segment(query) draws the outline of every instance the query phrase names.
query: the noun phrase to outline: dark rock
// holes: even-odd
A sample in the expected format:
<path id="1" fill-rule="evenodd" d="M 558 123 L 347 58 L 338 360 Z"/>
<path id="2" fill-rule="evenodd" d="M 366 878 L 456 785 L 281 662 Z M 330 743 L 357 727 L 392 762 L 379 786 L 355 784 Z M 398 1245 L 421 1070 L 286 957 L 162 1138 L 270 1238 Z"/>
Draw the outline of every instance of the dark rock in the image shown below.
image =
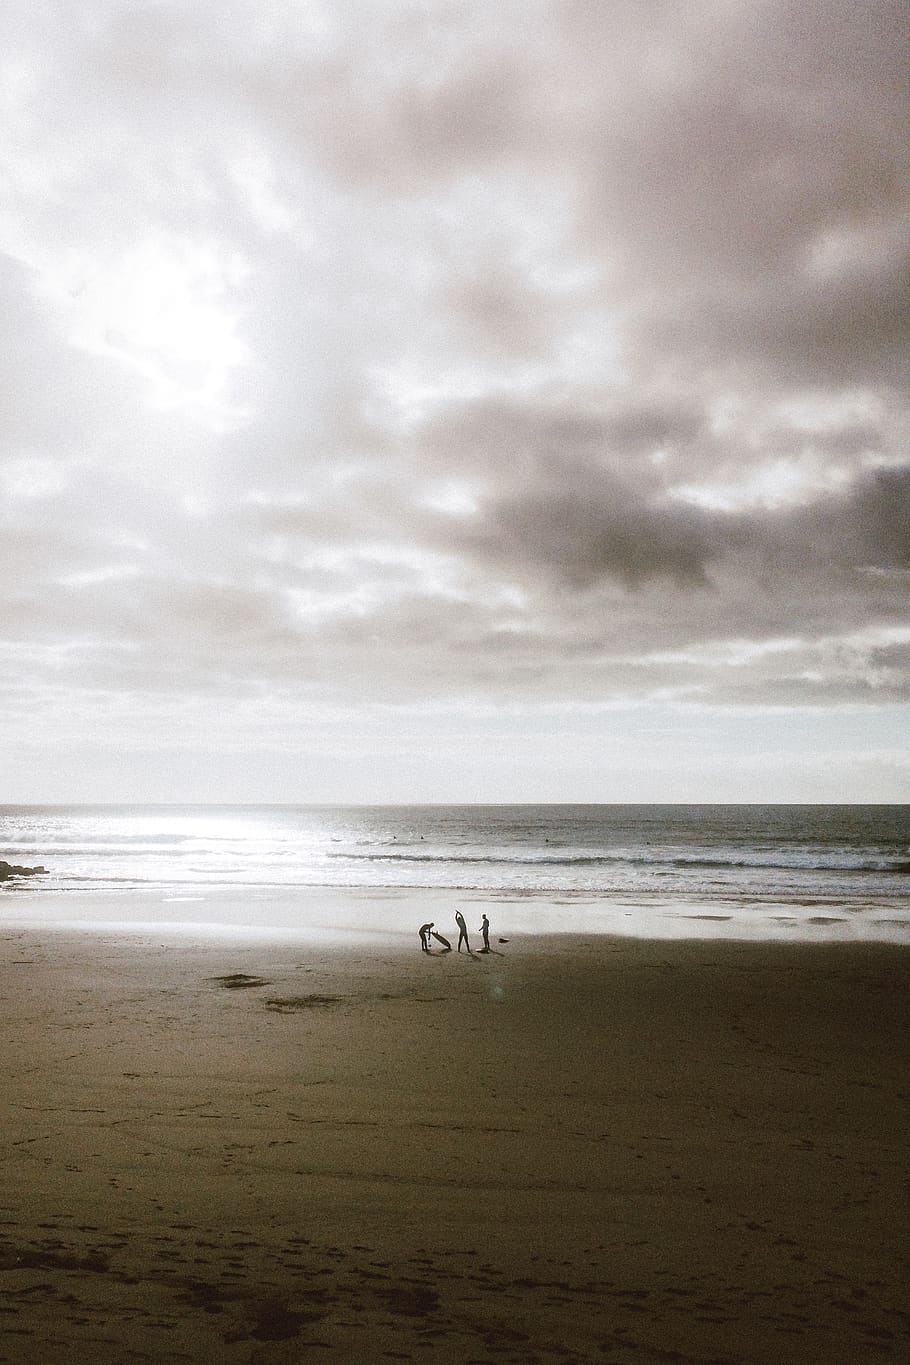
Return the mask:
<path id="1" fill-rule="evenodd" d="M 39 874 L 46 874 L 47 870 L 44 866 L 40 866 L 30 867 L 10 864 L 4 861 L 0 860 L 0 881 L 8 880 L 15 877 L 28 876 Z"/>

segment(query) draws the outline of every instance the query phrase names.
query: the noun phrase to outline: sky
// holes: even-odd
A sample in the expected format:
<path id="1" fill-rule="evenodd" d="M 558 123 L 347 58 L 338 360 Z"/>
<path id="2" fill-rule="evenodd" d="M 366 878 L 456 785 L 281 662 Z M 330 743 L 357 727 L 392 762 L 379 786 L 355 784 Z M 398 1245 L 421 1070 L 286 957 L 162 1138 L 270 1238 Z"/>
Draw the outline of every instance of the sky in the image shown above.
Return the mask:
<path id="1" fill-rule="evenodd" d="M 910 118 L 906 9 L 896 0 L 312 0 L 6 0 L 0 19 L 0 328 L 0 801 L 910 801 Z"/>

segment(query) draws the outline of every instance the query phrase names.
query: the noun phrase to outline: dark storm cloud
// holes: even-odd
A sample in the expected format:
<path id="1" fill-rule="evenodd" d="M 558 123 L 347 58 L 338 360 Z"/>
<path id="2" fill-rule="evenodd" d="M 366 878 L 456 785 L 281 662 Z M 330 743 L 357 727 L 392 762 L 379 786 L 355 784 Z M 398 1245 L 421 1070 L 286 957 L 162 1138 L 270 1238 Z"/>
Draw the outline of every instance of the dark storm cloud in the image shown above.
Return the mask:
<path id="1" fill-rule="evenodd" d="M 840 517 L 836 516 L 830 540 L 834 553 L 845 544 L 856 543 L 859 552 L 866 549 L 869 563 L 876 567 L 893 568 L 910 568 L 910 465 L 874 471 L 859 484 L 852 496 L 843 500 Z"/>
<path id="2" fill-rule="evenodd" d="M 785 584 L 796 600 L 813 573 L 840 572 L 853 575 L 860 569 L 905 569 L 910 567 L 910 466 L 871 471 L 845 493 L 824 498 L 800 509 L 723 514 L 672 502 L 659 492 L 649 501 L 606 478 L 573 479 L 574 470 L 552 466 L 552 484 L 528 497 L 494 503 L 486 518 L 481 518 L 476 541 L 490 557 L 515 562 L 520 556 L 563 582 L 582 587 L 601 578 L 614 578 L 633 589 L 648 579 L 666 576 L 679 584 L 722 591 L 726 580 L 751 577 L 760 567 L 770 585 Z"/>
<path id="3" fill-rule="evenodd" d="M 368 651 L 383 674 L 401 669 L 397 686 L 418 675 L 432 691 L 457 676 L 466 685 L 507 677 L 511 689 L 549 682 L 563 692 L 709 682 L 719 694 L 754 699 L 754 688 L 773 683 L 768 696 L 833 696 L 838 686 L 853 687 L 855 695 L 885 694 L 879 653 L 889 651 L 888 695 L 900 693 L 901 646 L 886 634 L 906 621 L 907 526 L 910 515 L 910 470 L 874 470 L 847 489 L 798 507 L 720 513 L 674 501 L 653 477 L 650 497 L 624 486 L 611 474 L 553 460 L 522 461 L 513 454 L 472 511 L 452 515 L 414 505 L 409 516 L 410 556 L 401 557 L 400 508 L 372 482 L 347 488 L 344 504 L 256 509 L 249 526 L 252 540 L 269 549 L 275 579 L 337 606 L 289 624 L 301 647 L 300 668 Z M 362 532 L 358 542 L 346 540 L 345 527 L 352 514 Z M 824 676 L 809 676 L 821 657 Z M 312 560 L 315 545 L 329 553 Z"/>
<path id="4" fill-rule="evenodd" d="M 703 589 L 709 577 L 720 587 L 725 573 L 749 572 L 760 559 L 799 589 L 800 570 L 841 563 L 848 571 L 866 563 L 900 567 L 905 563 L 910 510 L 906 465 L 860 470 L 843 492 L 810 497 L 801 505 L 757 508 L 733 513 L 694 505 L 675 494 L 675 460 L 650 460 L 655 451 L 703 463 L 712 451 L 703 418 L 689 406 L 635 404 L 599 414 L 499 404 L 450 409 L 426 434 L 424 449 L 445 468 L 477 483 L 477 511 L 440 523 L 439 537 L 485 559 L 581 588 L 605 576 L 632 586 L 662 577 Z M 873 430 L 835 430 L 829 445 L 837 454 L 868 450 L 877 440 Z"/>
<path id="5" fill-rule="evenodd" d="M 616 487 L 600 485 L 578 492 L 559 490 L 535 500 L 527 498 L 499 503 L 481 527 L 478 538 L 510 561 L 523 555 L 541 569 L 550 571 L 571 585 L 582 586 L 608 575 L 635 586 L 647 578 L 666 577 L 682 584 L 703 583 L 710 550 L 700 524 L 708 519 L 696 513 L 652 506 Z"/>

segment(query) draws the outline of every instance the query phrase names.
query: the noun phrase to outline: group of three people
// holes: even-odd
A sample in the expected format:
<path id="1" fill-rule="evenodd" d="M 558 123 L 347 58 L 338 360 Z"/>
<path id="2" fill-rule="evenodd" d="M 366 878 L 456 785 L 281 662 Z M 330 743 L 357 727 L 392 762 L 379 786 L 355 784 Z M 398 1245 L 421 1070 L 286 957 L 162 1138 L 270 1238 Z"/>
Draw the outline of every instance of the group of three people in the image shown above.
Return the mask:
<path id="1" fill-rule="evenodd" d="M 419 935 L 422 951 L 430 952 L 430 937 L 436 938 L 442 946 L 444 951 L 451 951 L 451 945 L 449 940 L 435 930 L 433 921 L 422 925 L 419 930 Z M 463 943 L 468 953 L 472 951 L 470 947 L 465 918 L 460 911 L 455 913 L 455 920 L 459 930 L 457 949 L 460 953 Z M 483 939 L 484 946 L 480 951 L 486 953 L 490 952 L 489 933 L 489 921 L 487 916 L 484 912 L 480 929 Z"/>

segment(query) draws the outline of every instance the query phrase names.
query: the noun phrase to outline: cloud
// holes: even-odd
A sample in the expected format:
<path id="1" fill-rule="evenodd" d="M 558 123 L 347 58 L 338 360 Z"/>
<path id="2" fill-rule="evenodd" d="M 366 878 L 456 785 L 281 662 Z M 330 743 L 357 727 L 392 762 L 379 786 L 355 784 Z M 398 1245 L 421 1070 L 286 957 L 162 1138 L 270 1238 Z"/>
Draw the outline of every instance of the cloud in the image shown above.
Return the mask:
<path id="1" fill-rule="evenodd" d="M 153 699 L 210 712 L 257 697 L 291 728 L 299 708 L 384 704 L 581 706 L 671 699 L 706 705 L 899 705 L 907 691 L 906 613 L 910 500 L 908 137 L 902 10 L 895 2 L 804 4 L 791 0 L 497 5 L 229 0 L 215 13 L 193 0 L 35 8 L 15 0 L 4 10 L 0 293 L 9 360 L 0 383 L 0 662 L 19 718 L 101 697 L 122 726 Z"/>
<path id="2" fill-rule="evenodd" d="M 894 42 L 899 7 L 886 1 L 863 10 L 840 4 L 696 5 L 661 28 L 650 49 L 654 76 L 622 89 L 618 99 L 611 85 L 594 105 L 588 154 L 588 238 L 604 249 L 616 244 L 624 266 L 636 339 L 642 346 L 661 333 L 673 358 L 686 351 L 700 364 L 722 358 L 733 376 L 739 363 L 776 379 L 797 376 L 805 383 L 898 382 L 906 378 L 906 332 L 908 116 L 901 90 L 901 44 Z"/>

